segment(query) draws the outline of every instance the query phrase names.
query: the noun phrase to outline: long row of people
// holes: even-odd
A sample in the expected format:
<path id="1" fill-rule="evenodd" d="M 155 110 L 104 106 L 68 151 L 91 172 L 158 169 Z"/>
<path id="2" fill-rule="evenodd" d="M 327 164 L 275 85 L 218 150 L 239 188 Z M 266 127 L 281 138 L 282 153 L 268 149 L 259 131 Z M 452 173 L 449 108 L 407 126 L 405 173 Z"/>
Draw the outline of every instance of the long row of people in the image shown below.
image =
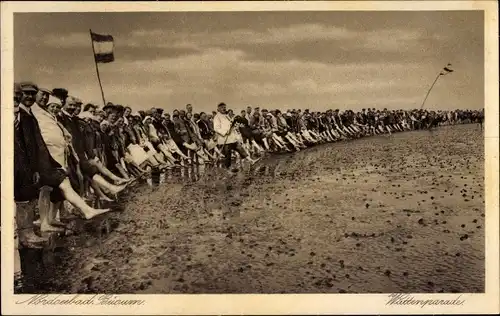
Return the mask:
<path id="1" fill-rule="evenodd" d="M 195 113 L 191 104 L 186 105 L 185 109 L 175 110 L 170 114 L 159 108 L 135 112 L 129 107 L 108 103 L 101 109 L 96 105 L 89 103 L 85 104 L 62 88 L 44 89 L 31 82 L 14 84 L 15 131 L 14 136 L 14 189 L 16 205 L 16 231 L 21 246 L 32 248 L 42 247 L 47 239 L 35 233 L 35 208 L 39 211 L 40 232 L 64 232 L 66 219 L 79 215 L 86 219 L 90 219 L 113 210 L 100 207 L 101 202 L 116 200 L 119 193 L 138 179 L 146 177 L 153 169 L 163 170 L 182 167 L 192 164 L 217 164 L 229 170 L 233 162 L 253 164 L 265 154 L 271 153 L 299 151 L 319 143 L 342 141 L 375 135 L 430 128 L 440 125 L 476 122 L 482 124 L 485 112 L 476 110 L 435 111 L 421 110 L 386 110 L 364 109 L 358 112 L 351 111 L 329 110 L 322 112 L 291 109 L 284 111 L 248 107 L 237 114 L 223 103 L 217 104 L 217 111 Z"/>

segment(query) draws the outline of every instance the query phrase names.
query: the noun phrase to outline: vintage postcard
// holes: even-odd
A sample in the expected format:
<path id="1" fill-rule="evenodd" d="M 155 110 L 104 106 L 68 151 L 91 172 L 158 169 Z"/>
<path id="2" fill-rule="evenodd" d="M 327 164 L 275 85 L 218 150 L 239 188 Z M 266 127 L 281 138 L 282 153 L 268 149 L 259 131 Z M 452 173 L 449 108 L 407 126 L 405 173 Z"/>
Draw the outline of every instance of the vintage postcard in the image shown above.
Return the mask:
<path id="1" fill-rule="evenodd" d="M 417 1 L 81 2 L 5 2 L 1 3 L 2 66 L 1 89 L 2 141 L 1 173 L 2 315 L 227 315 L 334 314 L 470 314 L 499 312 L 499 179 L 498 14 L 496 1 Z"/>

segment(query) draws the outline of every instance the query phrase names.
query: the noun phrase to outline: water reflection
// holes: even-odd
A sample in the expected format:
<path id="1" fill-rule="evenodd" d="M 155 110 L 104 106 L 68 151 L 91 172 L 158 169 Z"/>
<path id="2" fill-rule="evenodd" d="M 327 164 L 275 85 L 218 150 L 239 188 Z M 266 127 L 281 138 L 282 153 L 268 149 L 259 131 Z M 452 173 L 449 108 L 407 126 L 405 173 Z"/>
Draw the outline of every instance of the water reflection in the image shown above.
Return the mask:
<path id="1" fill-rule="evenodd" d="M 201 180 L 204 176 L 207 170 L 214 168 L 213 166 L 203 165 L 192 165 L 188 166 L 169 169 L 164 171 L 156 170 L 152 171 L 147 180 L 147 184 L 152 187 L 167 183 L 188 183 L 197 182 Z"/>
<path id="2" fill-rule="evenodd" d="M 251 181 L 257 177 L 270 177 L 274 178 L 279 177 L 295 176 L 305 171 L 310 177 L 314 174 L 322 173 L 326 171 L 323 161 L 329 157 L 336 160 L 336 148 L 343 144 L 331 144 L 331 146 L 323 146 L 321 150 L 309 149 L 308 152 L 302 152 L 265 157 L 255 165 L 249 165 L 248 163 L 238 161 L 233 164 L 233 168 L 238 178 Z M 153 187 L 168 183 L 193 183 L 197 182 L 219 180 L 227 178 L 228 172 L 220 165 L 207 164 L 203 165 L 194 164 L 189 166 L 178 167 L 161 172 L 160 170 L 153 171 L 147 180 L 148 185 Z"/>
<path id="3" fill-rule="evenodd" d="M 206 181 L 211 181 L 215 179 L 223 179 L 228 176 L 229 171 L 219 166 L 205 164 L 207 165 L 191 165 L 183 167 L 175 168 L 163 171 L 157 170 L 152 171 L 150 175 L 147 179 L 147 184 L 152 187 L 168 183 L 192 183 Z M 275 178 L 288 173 L 293 173 L 293 171 L 303 167 L 303 162 L 297 164 L 293 159 L 269 159 L 269 161 L 261 161 L 254 165 L 251 165 L 245 162 L 236 163 L 233 167 L 231 175 L 234 175 L 244 180 L 251 180 L 257 177 L 268 177 Z"/>

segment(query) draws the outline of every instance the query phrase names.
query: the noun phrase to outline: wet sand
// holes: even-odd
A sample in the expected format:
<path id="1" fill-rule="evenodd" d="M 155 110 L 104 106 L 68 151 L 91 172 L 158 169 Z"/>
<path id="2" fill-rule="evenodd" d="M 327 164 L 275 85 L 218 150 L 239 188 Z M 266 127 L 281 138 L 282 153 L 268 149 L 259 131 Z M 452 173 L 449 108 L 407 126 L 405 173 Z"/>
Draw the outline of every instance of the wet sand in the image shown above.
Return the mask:
<path id="1" fill-rule="evenodd" d="M 484 145 L 482 133 L 476 124 L 440 128 L 432 132 L 415 131 L 333 144 L 325 144 L 296 153 L 265 158 L 250 170 L 245 169 L 230 178 L 219 170 L 207 170 L 202 174 L 193 171 L 181 181 L 174 174 L 158 186 L 150 187 L 145 185 L 132 189 L 121 204 L 125 212 L 112 214 L 113 230 L 101 239 L 91 235 L 68 237 L 68 247 L 57 253 L 47 274 L 52 279 L 39 292 L 100 293 L 301 293 L 484 292 Z"/>

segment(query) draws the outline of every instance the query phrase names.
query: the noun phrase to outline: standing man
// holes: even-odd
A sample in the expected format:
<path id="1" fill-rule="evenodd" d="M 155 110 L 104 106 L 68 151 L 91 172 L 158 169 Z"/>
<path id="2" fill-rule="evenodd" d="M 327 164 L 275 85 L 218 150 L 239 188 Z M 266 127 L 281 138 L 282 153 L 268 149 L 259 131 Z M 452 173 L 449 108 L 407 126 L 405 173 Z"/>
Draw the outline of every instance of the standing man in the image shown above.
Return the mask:
<path id="1" fill-rule="evenodd" d="M 35 234 L 33 224 L 35 217 L 35 202 L 39 195 L 40 183 L 40 175 L 36 162 L 33 158 L 37 148 L 36 141 L 27 141 L 27 138 L 31 139 L 34 138 L 34 133 L 30 133 L 24 138 L 21 122 L 21 114 L 19 106 L 22 101 L 29 106 L 33 105 L 37 91 L 34 85 L 26 85 L 15 84 L 14 89 L 14 197 L 16 205 L 15 216 L 16 229 L 15 236 L 19 238 L 19 244 L 24 247 L 33 248 L 42 248 L 44 244 L 47 240 Z"/>
<path id="2" fill-rule="evenodd" d="M 252 107 L 248 106 L 246 110 L 246 112 L 244 116 L 243 116 L 249 123 L 252 117 Z"/>
<path id="3" fill-rule="evenodd" d="M 218 112 L 214 118 L 214 129 L 217 134 L 217 139 L 218 145 L 223 146 L 222 151 L 224 158 L 224 166 L 229 169 L 231 165 L 231 159 L 233 150 L 236 150 L 240 155 L 242 159 L 246 159 L 253 164 L 258 160 L 253 160 L 248 156 L 246 152 L 238 141 L 238 135 L 234 129 L 234 125 L 227 113 L 226 104 L 224 103 L 219 103 L 217 108 Z"/>

